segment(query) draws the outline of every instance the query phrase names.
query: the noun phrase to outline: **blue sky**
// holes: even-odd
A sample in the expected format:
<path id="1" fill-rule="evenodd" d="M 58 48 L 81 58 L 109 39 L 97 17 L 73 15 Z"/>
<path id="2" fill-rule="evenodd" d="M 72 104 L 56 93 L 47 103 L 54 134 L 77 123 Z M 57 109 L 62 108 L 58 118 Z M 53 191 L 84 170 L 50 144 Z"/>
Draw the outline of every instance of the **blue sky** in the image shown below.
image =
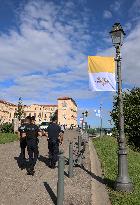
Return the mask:
<path id="1" fill-rule="evenodd" d="M 131 88 L 134 86 L 139 86 L 140 73 L 139 70 L 140 64 L 139 60 L 140 46 L 140 0 L 118 0 L 114 1 L 110 0 L 58 0 L 6 0 L 4 1 L 0 0 L 0 90 L 0 98 L 16 103 L 19 97 L 22 96 L 24 104 L 38 103 L 42 104 L 47 103 L 56 104 L 56 99 L 61 96 L 69 96 L 75 99 L 78 105 L 79 118 L 83 110 L 89 110 L 88 122 L 93 126 L 99 126 L 99 118 L 95 117 L 94 109 L 98 109 L 101 102 L 103 106 L 103 123 L 105 127 L 109 127 L 109 112 L 112 107 L 112 101 L 114 93 L 110 92 L 90 92 L 88 88 L 87 56 L 92 55 L 115 56 L 115 50 L 112 46 L 111 39 L 109 35 L 112 25 L 116 22 L 120 22 L 126 33 L 124 44 L 122 48 L 123 89 Z"/>

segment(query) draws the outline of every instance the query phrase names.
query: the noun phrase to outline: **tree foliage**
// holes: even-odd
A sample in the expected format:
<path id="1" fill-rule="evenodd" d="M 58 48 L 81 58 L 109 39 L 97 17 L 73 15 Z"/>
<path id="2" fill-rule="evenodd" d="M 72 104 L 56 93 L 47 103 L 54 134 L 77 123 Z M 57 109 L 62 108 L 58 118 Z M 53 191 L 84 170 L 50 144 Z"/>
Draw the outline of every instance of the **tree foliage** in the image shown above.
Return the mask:
<path id="1" fill-rule="evenodd" d="M 12 123 L 6 123 L 8 122 L 4 123 L 3 124 L 1 127 L 1 132 L 4 133 L 13 133 L 14 128 L 13 127 Z"/>
<path id="2" fill-rule="evenodd" d="M 96 130 L 92 128 L 88 128 L 90 129 L 87 129 L 87 132 L 90 134 L 95 134 L 96 132 Z"/>
<path id="3" fill-rule="evenodd" d="M 128 138 L 128 143 L 135 146 L 135 147 L 140 148 L 140 88 L 133 88 L 133 89 L 129 91 L 123 92 L 124 111 L 124 124 L 125 134 Z M 111 113 L 111 116 L 114 122 L 116 129 L 119 130 L 118 115 L 119 112 L 118 103 L 117 97 L 115 95 L 113 105 L 113 109 Z"/>
<path id="4" fill-rule="evenodd" d="M 18 108 L 15 114 L 15 118 L 16 116 L 20 121 L 24 113 L 23 102 L 22 104 L 22 99 L 20 96 L 18 103 Z"/>

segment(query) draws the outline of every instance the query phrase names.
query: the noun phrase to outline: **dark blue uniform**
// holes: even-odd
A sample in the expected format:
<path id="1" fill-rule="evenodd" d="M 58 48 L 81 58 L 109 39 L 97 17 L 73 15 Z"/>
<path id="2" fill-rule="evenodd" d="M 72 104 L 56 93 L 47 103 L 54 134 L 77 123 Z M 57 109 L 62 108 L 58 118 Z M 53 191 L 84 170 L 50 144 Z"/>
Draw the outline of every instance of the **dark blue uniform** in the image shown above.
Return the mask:
<path id="1" fill-rule="evenodd" d="M 29 171 L 33 171 L 38 157 L 38 137 L 39 127 L 37 125 L 33 124 L 28 124 L 25 128 L 27 143 L 27 147 L 29 158 Z"/>
<path id="2" fill-rule="evenodd" d="M 20 155 L 22 159 L 25 159 L 25 151 L 27 144 L 26 137 L 24 138 L 22 138 L 22 133 L 25 133 L 25 126 L 28 124 L 23 124 L 19 127 L 18 131 L 20 132 L 20 142 L 21 154 Z"/>
<path id="3" fill-rule="evenodd" d="M 48 127 L 47 129 L 48 137 L 48 145 L 49 153 L 50 165 L 53 169 L 55 167 L 57 160 L 58 162 L 59 146 L 59 134 L 61 131 L 61 127 L 55 123 L 51 123 Z"/>

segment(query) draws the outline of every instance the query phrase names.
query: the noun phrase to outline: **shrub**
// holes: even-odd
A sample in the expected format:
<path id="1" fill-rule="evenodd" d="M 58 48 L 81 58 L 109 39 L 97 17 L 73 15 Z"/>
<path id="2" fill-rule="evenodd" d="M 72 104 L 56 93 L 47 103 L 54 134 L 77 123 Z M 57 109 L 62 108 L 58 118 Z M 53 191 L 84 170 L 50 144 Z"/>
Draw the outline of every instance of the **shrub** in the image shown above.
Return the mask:
<path id="1" fill-rule="evenodd" d="M 129 144 L 136 147 L 136 148 L 140 148 L 140 110 L 140 88 L 133 88 L 132 90 L 125 92 L 123 92 L 124 110 L 124 127 L 127 138 Z M 118 117 L 119 111 L 118 100 L 116 96 L 114 98 L 113 109 L 111 113 L 111 116 L 114 122 L 116 129 L 119 130 L 119 126 Z"/>
<path id="2" fill-rule="evenodd" d="M 95 129 L 90 128 L 86 131 L 90 134 L 95 134 Z"/>
<path id="3" fill-rule="evenodd" d="M 1 132 L 4 133 L 13 133 L 14 130 L 13 127 L 12 123 L 4 123 L 1 127 Z"/>

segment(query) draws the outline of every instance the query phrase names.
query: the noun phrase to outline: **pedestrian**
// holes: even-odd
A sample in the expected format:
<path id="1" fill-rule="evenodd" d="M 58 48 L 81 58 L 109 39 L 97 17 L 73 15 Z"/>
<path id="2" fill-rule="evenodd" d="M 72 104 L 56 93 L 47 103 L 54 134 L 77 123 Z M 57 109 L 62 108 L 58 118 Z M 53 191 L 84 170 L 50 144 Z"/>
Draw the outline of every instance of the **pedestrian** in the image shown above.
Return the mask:
<path id="1" fill-rule="evenodd" d="M 57 120 L 56 117 L 53 117 L 52 120 L 52 122 L 48 127 L 46 131 L 46 135 L 48 139 L 48 143 L 49 155 L 49 167 L 53 169 L 55 168 L 56 164 L 57 160 L 58 162 L 59 148 L 59 144 L 62 144 L 63 138 L 63 133 L 64 133 L 61 129 L 61 127 L 57 124 Z"/>
<path id="2" fill-rule="evenodd" d="M 61 125 L 61 132 L 64 133 L 65 127 L 64 129 L 64 125 Z"/>
<path id="3" fill-rule="evenodd" d="M 70 125 L 70 130 L 73 130 L 73 124 Z"/>
<path id="4" fill-rule="evenodd" d="M 71 126 L 70 124 L 69 130 L 71 130 Z"/>
<path id="5" fill-rule="evenodd" d="M 20 142 L 21 154 L 20 152 L 21 167 L 24 166 L 26 159 L 25 154 L 25 150 L 27 146 L 26 135 L 25 131 L 25 127 L 29 122 L 28 118 L 25 118 L 22 122 L 20 127 L 18 129 L 18 134 Z"/>
<path id="6" fill-rule="evenodd" d="M 35 116 L 32 116 L 31 119 L 31 123 L 35 125 Z M 37 144 L 39 144 L 39 138 L 37 136 Z M 40 129 L 39 132 L 42 132 Z"/>
<path id="7" fill-rule="evenodd" d="M 64 126 L 64 130 L 66 130 L 66 125 L 64 123 L 63 128 Z"/>
<path id="8" fill-rule="evenodd" d="M 27 124 L 25 128 L 26 137 L 27 141 L 27 147 L 29 158 L 29 166 L 27 170 L 27 174 L 30 175 L 34 175 L 35 171 L 34 169 L 35 167 L 38 156 L 38 136 L 42 136 L 42 133 L 40 131 L 38 126 L 36 124 L 35 126 L 34 120 L 35 122 L 35 117 L 29 117 L 31 116 L 27 117 L 30 119 L 30 124 Z"/>

